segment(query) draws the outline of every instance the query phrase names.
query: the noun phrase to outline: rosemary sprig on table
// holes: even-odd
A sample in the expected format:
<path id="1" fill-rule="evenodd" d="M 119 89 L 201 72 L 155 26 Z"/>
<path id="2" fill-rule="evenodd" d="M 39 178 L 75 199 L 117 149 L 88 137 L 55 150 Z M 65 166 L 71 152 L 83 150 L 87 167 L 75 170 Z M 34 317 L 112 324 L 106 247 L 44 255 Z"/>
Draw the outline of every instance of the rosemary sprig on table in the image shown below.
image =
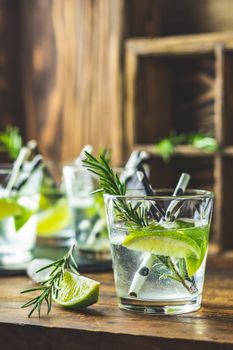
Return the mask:
<path id="1" fill-rule="evenodd" d="M 126 184 L 121 182 L 118 175 L 112 169 L 109 164 L 109 160 L 107 157 L 108 152 L 104 151 L 99 155 L 99 159 L 95 158 L 94 156 L 85 151 L 86 159 L 82 160 L 85 167 L 90 171 L 95 174 L 99 177 L 100 187 L 103 192 L 107 194 L 114 195 L 124 196 L 126 193 Z M 122 218 L 127 220 L 131 223 L 137 226 L 148 226 L 148 221 L 147 214 L 146 210 L 140 207 L 134 208 L 131 203 L 127 203 L 125 199 L 120 199 L 115 204 L 119 214 Z"/>
<path id="2" fill-rule="evenodd" d="M 31 311 L 29 312 L 28 317 L 29 317 L 37 310 L 39 317 L 41 312 L 41 307 L 44 301 L 47 305 L 47 314 L 49 314 L 51 310 L 52 305 L 53 297 L 57 298 L 59 291 L 59 285 L 63 278 L 65 270 L 69 270 L 77 274 L 78 274 L 77 265 L 73 256 L 73 251 L 75 246 L 72 246 L 68 252 L 64 256 L 64 257 L 38 270 L 37 273 L 44 270 L 50 268 L 52 269 L 47 280 L 40 282 L 38 287 L 28 289 L 21 292 L 21 294 L 37 291 L 42 292 L 38 296 L 32 299 L 23 305 L 22 304 L 22 308 L 32 307 Z"/>

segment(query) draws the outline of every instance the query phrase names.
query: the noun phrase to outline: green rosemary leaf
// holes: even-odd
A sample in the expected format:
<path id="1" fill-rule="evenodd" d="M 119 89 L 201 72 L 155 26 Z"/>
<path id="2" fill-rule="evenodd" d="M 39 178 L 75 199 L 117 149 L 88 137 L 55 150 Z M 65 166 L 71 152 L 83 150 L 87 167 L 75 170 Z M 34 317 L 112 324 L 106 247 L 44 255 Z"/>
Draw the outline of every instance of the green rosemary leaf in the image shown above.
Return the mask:
<path id="1" fill-rule="evenodd" d="M 83 165 L 90 171 L 99 177 L 100 186 L 104 193 L 112 195 L 117 195 L 124 196 L 126 193 L 126 184 L 124 183 L 122 184 L 118 175 L 118 174 L 113 171 L 110 165 L 110 161 L 106 157 L 106 152 L 101 154 L 96 158 L 88 152 L 85 152 L 86 157 L 83 161 Z M 138 226 L 144 226 L 147 222 L 147 212 L 144 210 L 139 210 L 132 207 L 130 203 L 127 203 L 124 199 L 120 199 L 115 205 L 119 215 L 122 219 L 132 223 Z"/>

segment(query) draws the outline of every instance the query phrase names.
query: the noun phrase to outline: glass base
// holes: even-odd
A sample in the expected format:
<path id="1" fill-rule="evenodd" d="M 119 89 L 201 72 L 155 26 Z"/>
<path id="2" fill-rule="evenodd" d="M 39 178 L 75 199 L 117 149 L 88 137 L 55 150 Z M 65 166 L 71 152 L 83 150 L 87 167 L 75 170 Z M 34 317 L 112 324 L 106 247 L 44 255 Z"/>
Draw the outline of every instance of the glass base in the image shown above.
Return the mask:
<path id="1" fill-rule="evenodd" d="M 190 300 L 169 301 L 163 300 L 158 301 L 130 299 L 124 298 L 118 298 L 118 304 L 120 309 L 134 312 L 146 314 L 163 315 L 177 315 L 191 312 L 196 311 L 201 307 L 201 294 L 194 299 Z"/>
<path id="2" fill-rule="evenodd" d="M 29 251 L 23 251 L 25 252 L 21 252 L 13 254 L 0 254 L 0 273 L 9 271 L 11 272 L 24 271 L 26 268 L 28 264 L 33 258 L 32 253 Z"/>

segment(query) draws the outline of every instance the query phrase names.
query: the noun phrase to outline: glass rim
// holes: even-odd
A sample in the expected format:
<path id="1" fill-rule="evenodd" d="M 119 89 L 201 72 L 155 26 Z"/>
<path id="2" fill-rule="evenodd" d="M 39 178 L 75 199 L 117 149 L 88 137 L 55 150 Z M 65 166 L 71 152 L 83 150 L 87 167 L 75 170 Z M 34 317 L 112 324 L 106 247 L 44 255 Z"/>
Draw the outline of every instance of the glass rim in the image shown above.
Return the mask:
<path id="1" fill-rule="evenodd" d="M 141 191 L 139 190 L 129 190 L 127 194 L 125 195 L 118 195 L 104 194 L 104 198 L 109 199 L 119 199 L 140 200 L 175 200 L 173 199 L 180 200 L 200 199 L 209 198 L 214 198 L 214 194 L 212 191 L 206 190 L 196 189 L 192 189 L 186 190 L 187 194 L 179 195 L 176 196 L 164 194 L 160 195 L 156 192 L 169 192 L 173 193 L 174 189 L 159 188 L 157 189 L 153 189 L 155 190 L 155 195 L 151 196 L 147 195 L 139 195 L 135 194 L 135 191 Z M 130 196 L 129 192 L 134 192 L 134 194 Z"/>

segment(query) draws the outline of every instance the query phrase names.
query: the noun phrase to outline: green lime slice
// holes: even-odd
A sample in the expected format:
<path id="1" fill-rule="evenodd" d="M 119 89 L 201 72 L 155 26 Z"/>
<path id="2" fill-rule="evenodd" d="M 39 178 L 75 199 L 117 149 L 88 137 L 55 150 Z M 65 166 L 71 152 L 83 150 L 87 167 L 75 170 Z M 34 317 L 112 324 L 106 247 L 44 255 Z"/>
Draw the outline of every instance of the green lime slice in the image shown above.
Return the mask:
<path id="1" fill-rule="evenodd" d="M 88 306 L 93 304 L 97 302 L 99 297 L 99 291 L 100 283 L 94 280 L 78 275 L 69 272 L 65 272 L 64 277 L 62 281 L 59 286 L 59 292 L 57 298 L 53 298 L 56 302 L 64 307 L 72 309 L 80 309 Z"/>
<path id="2" fill-rule="evenodd" d="M 40 196 L 39 205 L 40 209 L 49 209 L 47 208 L 51 207 L 51 203 L 46 195 L 45 195 L 41 193 Z"/>
<path id="3" fill-rule="evenodd" d="M 138 251 L 148 252 L 155 255 L 160 255 L 173 257 L 178 258 L 185 258 L 191 256 L 196 259 L 200 259 L 201 255 L 201 250 L 197 243 L 191 238 L 184 234 L 182 230 L 176 229 L 176 231 L 165 230 L 163 231 L 150 231 L 145 229 L 143 230 L 135 230 L 124 239 L 122 245 L 130 249 Z"/>
<path id="4" fill-rule="evenodd" d="M 0 198 L 0 220 L 2 220 L 8 217 L 13 216 L 18 216 L 23 214 L 24 213 L 24 209 L 21 205 L 17 203 L 16 199 L 12 198 Z"/>
<path id="5" fill-rule="evenodd" d="M 60 231 L 61 231 L 69 225 L 71 219 L 71 215 L 67 200 L 66 198 L 62 198 L 58 200 L 54 206 L 47 209 L 40 213 L 39 213 L 38 217 L 37 232 L 39 236 L 48 236 L 55 235 Z"/>
<path id="6" fill-rule="evenodd" d="M 15 228 L 17 232 L 27 221 L 33 213 L 33 211 L 23 207 L 23 206 L 17 203 L 17 199 L 15 198 L 1 198 L 0 201 L 0 220 L 6 219 L 7 217 L 14 216 Z"/>
<path id="7" fill-rule="evenodd" d="M 193 276 L 200 267 L 204 258 L 205 257 L 208 245 L 209 225 L 207 225 L 203 227 L 196 227 L 192 229 L 186 231 L 187 236 L 191 238 L 197 243 L 201 250 L 201 255 L 200 259 L 196 259 L 191 256 L 189 258 L 188 256 L 185 258 L 187 271 L 189 276 Z"/>
<path id="8" fill-rule="evenodd" d="M 15 226 L 17 232 L 30 218 L 35 212 L 29 209 L 23 208 L 24 210 L 22 214 L 18 216 L 16 215 L 14 218 Z"/>

